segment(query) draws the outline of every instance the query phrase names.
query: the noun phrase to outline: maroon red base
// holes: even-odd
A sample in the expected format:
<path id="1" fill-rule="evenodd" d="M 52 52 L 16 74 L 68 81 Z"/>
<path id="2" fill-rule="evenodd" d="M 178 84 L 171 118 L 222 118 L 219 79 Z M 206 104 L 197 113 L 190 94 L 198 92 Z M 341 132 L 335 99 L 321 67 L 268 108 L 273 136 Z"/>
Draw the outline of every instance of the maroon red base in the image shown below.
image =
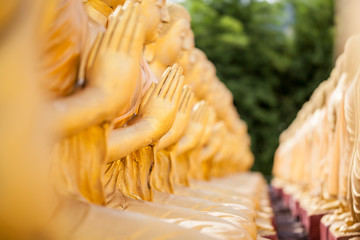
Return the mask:
<path id="1" fill-rule="evenodd" d="M 277 240 L 278 239 L 276 234 L 272 235 L 263 236 L 261 237 L 266 238 L 272 240 Z"/>
<path id="2" fill-rule="evenodd" d="M 320 240 L 328 240 L 329 236 L 328 238 L 329 234 L 329 227 L 331 226 L 328 226 L 321 222 L 320 225 Z"/>
<path id="3" fill-rule="evenodd" d="M 360 238 L 360 233 L 342 235 L 338 233 L 334 233 L 330 228 L 331 227 L 322 223 L 321 220 L 322 217 L 328 213 L 316 214 L 311 214 L 306 211 L 306 209 L 301 206 L 298 201 L 297 201 L 290 195 L 284 192 L 283 189 L 277 188 L 275 190 L 277 196 L 281 197 L 283 205 L 290 209 L 291 212 L 294 217 L 299 217 L 299 218 L 305 229 L 308 234 L 308 239 L 311 240 L 349 240 L 353 238 Z M 263 237 L 265 238 L 273 240 L 273 239 L 277 240 L 277 235 Z"/>
<path id="4" fill-rule="evenodd" d="M 321 218 L 326 214 L 317 214 L 313 215 L 306 215 L 305 225 L 304 223 L 305 228 L 308 233 L 309 237 L 309 240 L 316 240 L 320 239 L 320 224 Z"/>

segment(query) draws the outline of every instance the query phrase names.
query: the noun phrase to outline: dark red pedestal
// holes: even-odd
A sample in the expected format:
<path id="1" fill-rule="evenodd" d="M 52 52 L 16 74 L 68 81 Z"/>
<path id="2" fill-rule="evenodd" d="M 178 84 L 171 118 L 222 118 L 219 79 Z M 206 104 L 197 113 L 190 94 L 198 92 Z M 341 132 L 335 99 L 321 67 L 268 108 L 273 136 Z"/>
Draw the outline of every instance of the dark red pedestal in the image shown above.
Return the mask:
<path id="1" fill-rule="evenodd" d="M 289 208 L 292 214 L 292 216 L 297 217 L 300 215 L 299 203 L 298 201 L 294 199 L 295 198 L 291 196 L 289 202 Z"/>
<path id="2" fill-rule="evenodd" d="M 299 206 L 299 215 L 300 221 L 305 227 L 306 216 L 306 212 L 304 208 L 300 205 Z"/>
<path id="3" fill-rule="evenodd" d="M 273 191 L 276 197 L 280 197 L 281 199 L 282 195 L 282 189 L 277 187 L 272 186 Z"/>
<path id="4" fill-rule="evenodd" d="M 290 195 L 284 192 L 283 193 L 283 197 L 282 200 L 283 198 L 283 203 L 286 208 L 289 208 L 290 196 Z"/>
<path id="5" fill-rule="evenodd" d="M 304 226 L 308 234 L 309 238 L 309 240 L 319 240 L 320 238 L 320 223 L 322 216 L 326 215 L 324 214 L 311 214 L 309 215 L 305 210 L 304 222 Z"/>
<path id="6" fill-rule="evenodd" d="M 272 240 L 277 240 L 278 239 L 276 234 L 271 234 L 273 235 L 266 235 L 261 237 L 266 238 Z"/>
<path id="7" fill-rule="evenodd" d="M 320 222 L 320 240 L 328 240 L 328 238 L 329 226 L 324 224 L 325 223 Z"/>

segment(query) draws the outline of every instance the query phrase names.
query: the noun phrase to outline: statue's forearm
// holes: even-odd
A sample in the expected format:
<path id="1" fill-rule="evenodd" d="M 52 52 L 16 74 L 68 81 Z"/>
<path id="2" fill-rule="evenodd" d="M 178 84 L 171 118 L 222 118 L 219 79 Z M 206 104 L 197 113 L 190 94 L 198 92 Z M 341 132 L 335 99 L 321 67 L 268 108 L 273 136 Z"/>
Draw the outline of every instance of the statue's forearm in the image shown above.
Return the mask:
<path id="1" fill-rule="evenodd" d="M 134 152 L 137 150 L 147 146 L 158 139 L 154 139 L 154 129 L 149 122 L 145 121 L 138 121 L 132 125 L 122 128 L 112 130 L 109 137 L 108 146 L 108 152 L 109 156 L 108 158 L 108 162 L 113 162 Z"/>
<path id="2" fill-rule="evenodd" d="M 161 150 L 166 148 L 176 143 L 176 136 L 177 134 L 173 131 L 171 130 L 161 138 L 160 139 L 156 147 L 157 150 Z"/>
<path id="3" fill-rule="evenodd" d="M 184 136 L 179 142 L 177 150 L 177 155 L 181 155 L 191 150 L 195 147 L 198 142 L 194 137 L 192 137 Z"/>
<path id="4" fill-rule="evenodd" d="M 86 128 L 100 123 L 104 121 L 108 118 L 109 112 L 109 107 L 106 103 L 106 98 L 104 94 L 100 91 L 98 89 L 89 87 L 89 88 L 70 96 L 54 100 L 48 107 L 49 107 L 51 114 L 50 116 L 55 120 L 54 129 L 58 131 L 58 135 L 62 137 L 70 136 Z"/>
<path id="5" fill-rule="evenodd" d="M 198 156 L 198 161 L 204 161 L 210 158 L 215 155 L 216 151 L 217 150 L 210 147 L 211 146 L 207 146 L 202 148 Z"/>
<path id="6" fill-rule="evenodd" d="M 220 148 L 220 142 L 216 143 L 209 144 L 208 146 L 202 148 L 198 157 L 199 160 L 202 161 L 212 158 Z"/>
<path id="7" fill-rule="evenodd" d="M 171 128 L 170 131 L 161 138 L 158 143 L 156 148 L 159 150 L 167 148 L 174 145 L 175 144 L 179 142 L 181 138 L 184 134 L 184 131 L 173 131 Z"/>

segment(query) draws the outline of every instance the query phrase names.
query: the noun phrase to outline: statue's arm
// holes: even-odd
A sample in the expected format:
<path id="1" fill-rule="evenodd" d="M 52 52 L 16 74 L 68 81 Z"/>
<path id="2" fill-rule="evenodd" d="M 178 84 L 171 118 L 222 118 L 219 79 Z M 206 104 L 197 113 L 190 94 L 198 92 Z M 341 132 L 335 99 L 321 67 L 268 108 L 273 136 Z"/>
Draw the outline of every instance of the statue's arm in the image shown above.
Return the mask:
<path id="1" fill-rule="evenodd" d="M 50 108 L 51 116 L 55 118 L 55 127 L 62 136 L 68 136 L 76 133 L 88 127 L 113 119 L 117 113 L 126 105 L 136 86 L 134 79 L 137 79 L 139 74 L 139 61 L 143 44 L 142 22 L 138 21 L 139 9 L 131 5 L 124 13 L 115 16 L 115 20 L 111 22 L 106 32 L 98 35 L 93 45 L 87 60 L 86 72 L 87 74 L 87 83 L 86 88 L 69 96 L 57 99 L 50 103 Z M 134 42 L 128 36 L 134 36 Z"/>
<path id="2" fill-rule="evenodd" d="M 198 160 L 201 161 L 203 161 L 211 158 L 215 156 L 216 152 L 220 149 L 221 145 L 221 141 L 216 140 L 218 139 L 214 139 L 210 141 L 209 140 L 209 144 L 203 147 L 200 152 L 198 156 Z"/>
<path id="3" fill-rule="evenodd" d="M 110 136 L 108 144 L 109 156 L 109 161 L 111 162 L 130 154 L 135 151 L 151 144 L 158 140 L 169 131 L 174 121 L 179 104 L 183 85 L 182 68 L 175 64 L 173 67 L 168 69 L 157 86 L 152 85 L 150 89 L 143 99 L 143 103 L 141 105 L 139 114 L 132 120 L 129 123 L 126 127 L 113 130 Z"/>
<path id="4" fill-rule="evenodd" d="M 191 150 L 196 146 L 199 141 L 196 138 L 185 135 L 185 136 L 182 137 L 178 144 L 176 155 L 181 155 Z"/>
<path id="5" fill-rule="evenodd" d="M 107 106 L 110 104 L 106 99 L 106 95 L 102 93 L 99 89 L 93 87 L 89 87 L 75 94 L 68 97 L 57 99 L 51 102 L 49 108 L 50 108 L 51 116 L 55 122 L 54 129 L 59 132 L 60 136 L 68 136 L 76 133 L 90 126 L 100 123 L 108 118 L 111 108 Z"/>
<path id="6" fill-rule="evenodd" d="M 137 150 L 147 146 L 158 140 L 154 134 L 154 131 L 156 131 L 149 121 L 143 120 L 145 121 L 139 121 L 127 127 L 112 130 L 109 137 L 108 144 L 108 155 L 109 153 L 108 161 L 112 162 L 117 160 L 128 155 Z"/>

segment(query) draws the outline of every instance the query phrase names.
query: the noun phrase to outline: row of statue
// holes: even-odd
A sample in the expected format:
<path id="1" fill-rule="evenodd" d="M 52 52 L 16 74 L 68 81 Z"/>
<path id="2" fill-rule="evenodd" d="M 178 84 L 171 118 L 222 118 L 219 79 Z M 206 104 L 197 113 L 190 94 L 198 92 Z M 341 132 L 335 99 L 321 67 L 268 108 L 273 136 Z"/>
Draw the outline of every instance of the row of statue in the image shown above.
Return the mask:
<path id="1" fill-rule="evenodd" d="M 201 50 L 195 48 L 190 13 L 179 4 L 158 0 L 0 0 L 0 55 L 1 67 L 0 108 L 2 113 L 0 123 L 0 235 L 2 239 L 236 239 L 262 239 L 275 234 L 272 224 L 272 216 L 265 179 L 259 174 L 247 172 L 254 162 L 246 125 L 236 112 L 231 93 L 217 77 L 215 67 Z"/>
<path id="2" fill-rule="evenodd" d="M 282 188 L 286 193 L 291 195 L 309 215 L 324 215 L 321 219 L 321 225 L 328 229 L 325 237 L 322 231 L 321 239 L 347 239 L 360 236 L 360 174 L 359 136 L 360 127 L 359 123 L 360 95 L 360 67 L 360 35 L 355 35 L 348 39 L 343 54 L 339 56 L 329 78 L 323 82 L 319 86 L 313 93 L 309 101 L 305 103 L 288 129 L 283 132 L 280 137 L 280 144 L 276 152 L 273 173 L 275 177 L 272 184 L 278 188 Z"/>

